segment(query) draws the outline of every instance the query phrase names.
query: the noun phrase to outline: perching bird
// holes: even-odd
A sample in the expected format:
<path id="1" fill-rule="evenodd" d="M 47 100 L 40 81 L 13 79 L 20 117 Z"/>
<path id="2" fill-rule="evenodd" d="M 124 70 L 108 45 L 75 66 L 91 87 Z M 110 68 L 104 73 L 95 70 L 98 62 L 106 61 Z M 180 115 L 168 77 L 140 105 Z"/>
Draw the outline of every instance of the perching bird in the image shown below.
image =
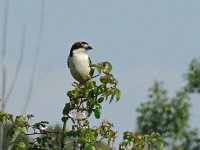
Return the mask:
<path id="1" fill-rule="evenodd" d="M 68 57 L 68 66 L 70 70 L 71 74 L 75 80 L 79 81 L 77 82 L 83 83 L 90 79 L 91 79 L 90 72 L 91 69 L 90 68 L 91 61 L 88 55 L 87 54 L 87 50 L 91 50 L 92 48 L 88 43 L 81 41 L 77 41 L 79 42 L 74 43 L 71 48 L 70 53 Z"/>

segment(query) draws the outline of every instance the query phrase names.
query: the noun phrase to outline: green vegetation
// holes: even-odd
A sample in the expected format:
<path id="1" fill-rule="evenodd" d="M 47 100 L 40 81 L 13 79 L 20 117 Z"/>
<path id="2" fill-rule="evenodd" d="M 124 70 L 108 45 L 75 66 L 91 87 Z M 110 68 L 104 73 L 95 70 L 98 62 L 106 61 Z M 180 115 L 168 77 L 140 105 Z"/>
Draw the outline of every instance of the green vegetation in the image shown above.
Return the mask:
<path id="1" fill-rule="evenodd" d="M 154 131 L 160 133 L 163 140 L 166 148 L 172 150 L 200 150 L 200 137 L 198 137 L 198 133 L 197 129 L 193 129 L 189 126 L 189 122 L 191 103 L 189 98 L 191 94 L 196 93 L 200 93 L 200 61 L 194 59 L 189 66 L 188 73 L 184 75 L 187 82 L 186 86 L 178 90 L 173 98 L 169 98 L 167 94 L 167 90 L 163 88 L 163 83 L 155 81 L 154 84 L 150 89 L 149 100 L 146 102 L 141 104 L 137 110 L 139 113 L 137 120 L 137 124 L 139 131 L 143 134 L 148 134 Z"/>
<path id="2" fill-rule="evenodd" d="M 97 74 L 94 79 L 82 84 L 75 82 L 72 84 L 74 89 L 66 93 L 69 98 L 69 102 L 65 104 L 62 117 L 63 127 L 49 125 L 48 121 L 41 121 L 31 125 L 29 120 L 35 116 L 31 115 L 26 116 L 22 115 L 14 117 L 13 115 L 5 112 L 0 112 L 0 122 L 4 124 L 5 132 L 8 137 L 6 142 L 11 142 L 11 150 L 21 150 L 25 149 L 30 150 L 68 150 L 73 149 L 96 150 L 114 149 L 113 144 L 116 138 L 117 132 L 113 130 L 114 125 L 108 121 L 104 121 L 97 127 L 91 128 L 88 118 L 94 115 L 97 120 L 101 117 L 102 103 L 105 101 L 113 102 L 114 99 L 117 102 L 120 98 L 121 93 L 117 86 L 118 82 L 111 73 L 112 67 L 109 62 L 103 62 L 96 65 L 91 65 L 91 75 Z M 174 97 L 170 98 L 167 93 L 167 90 L 163 87 L 163 83 L 155 81 L 153 85 L 150 89 L 149 100 L 139 106 L 137 110 L 139 114 L 137 121 L 138 132 L 124 131 L 123 140 L 120 144 L 118 150 L 161 150 L 162 148 L 166 148 L 170 150 L 200 150 L 200 140 L 197 129 L 193 129 L 189 126 L 190 108 L 191 108 L 190 95 L 194 93 L 200 93 L 200 61 L 194 59 L 189 66 L 188 73 L 183 76 L 187 82 L 187 84 L 176 92 Z M 70 130 L 66 130 L 66 125 L 70 120 L 73 124 Z M 4 143 L 4 146 L 8 145 L 8 143 Z M 96 79 L 99 79 L 97 83 Z"/>
<path id="3" fill-rule="evenodd" d="M 43 121 L 32 124 L 30 123 L 30 119 L 35 116 L 31 115 L 26 116 L 22 115 L 14 117 L 13 115 L 5 112 L 0 112 L 0 122 L 4 124 L 10 123 L 11 125 L 7 133 L 9 137 L 13 138 L 21 132 L 20 138 L 16 138 L 11 144 L 11 149 L 16 150 L 21 150 L 25 149 L 30 150 L 59 150 L 76 149 L 93 150 L 114 149 L 113 144 L 115 140 L 117 132 L 113 130 L 114 125 L 108 121 L 104 121 L 97 127 L 91 128 L 88 118 L 94 115 L 96 119 L 99 119 L 101 115 L 102 105 L 103 101 L 109 101 L 109 103 L 113 102 L 115 99 L 116 103 L 120 98 L 121 93 L 117 86 L 118 83 L 114 76 L 111 74 L 112 66 L 109 62 L 103 62 L 95 65 L 91 65 L 91 75 L 98 74 L 95 76 L 95 80 L 90 80 L 83 84 L 80 84 L 75 82 L 72 84 L 74 88 L 73 90 L 67 92 L 67 96 L 69 97 L 69 102 L 65 104 L 63 111 L 63 115 L 62 119 L 63 125 L 62 129 L 57 127 L 53 128 L 47 121 Z M 123 140 L 119 146 L 119 150 L 126 150 L 131 149 L 140 150 L 145 148 L 152 149 L 162 149 L 163 145 L 161 138 L 159 133 L 152 132 L 151 134 L 147 135 L 148 134 L 143 135 L 127 131 L 124 134 Z M 66 130 L 66 126 L 69 121 L 72 121 L 73 125 L 69 130 Z M 98 79 L 98 82 L 94 81 Z M 107 143 L 106 145 L 102 143 Z M 31 137 L 33 138 L 26 138 Z"/>

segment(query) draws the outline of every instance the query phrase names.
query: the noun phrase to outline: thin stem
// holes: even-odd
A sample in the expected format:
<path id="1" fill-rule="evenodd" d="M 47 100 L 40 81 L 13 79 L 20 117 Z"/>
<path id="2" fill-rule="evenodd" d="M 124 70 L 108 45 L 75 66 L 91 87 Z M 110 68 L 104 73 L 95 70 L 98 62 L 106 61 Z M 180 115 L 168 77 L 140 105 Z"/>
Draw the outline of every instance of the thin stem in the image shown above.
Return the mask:
<path id="1" fill-rule="evenodd" d="M 2 65 L 3 65 L 2 68 L 3 68 L 2 71 L 2 85 L 1 89 L 2 87 L 0 102 L 0 111 L 3 111 L 4 110 L 4 106 L 6 90 L 6 79 L 7 81 L 6 76 L 7 76 L 6 72 L 7 74 L 6 65 L 6 60 L 7 44 L 7 28 L 8 20 L 9 6 L 10 0 L 7 0 L 6 3 L 4 19 L 3 26 L 3 38 L 2 43 L 3 41 L 2 46 L 2 59 L 1 57 Z M 0 123 L 0 149 L 3 149 L 3 139 L 4 131 L 3 124 Z"/>
<path id="2" fill-rule="evenodd" d="M 19 58 L 15 72 L 13 81 L 12 82 L 9 91 L 8 89 L 8 93 L 5 99 L 4 107 L 5 107 L 12 93 L 16 83 L 20 70 L 22 61 L 23 60 L 23 56 L 25 44 L 25 42 L 26 36 L 25 38 L 26 33 L 26 29 L 25 25 L 24 25 L 22 33 L 22 39 L 21 46 L 20 50 L 21 49 Z"/>
<path id="3" fill-rule="evenodd" d="M 56 142 L 59 147 L 61 147 L 61 146 L 58 139 L 59 133 L 57 130 L 56 135 Z"/>
<path id="4" fill-rule="evenodd" d="M 2 62 L 3 66 L 2 75 L 2 99 L 1 98 L 2 102 L 1 101 L 2 105 L 0 109 L 4 109 L 4 106 L 3 105 L 5 100 L 6 88 L 6 71 L 7 73 L 6 66 L 6 60 L 7 44 L 7 34 L 8 18 L 9 6 L 10 0 L 7 0 L 5 11 L 4 21 L 3 26 L 4 27 L 3 30 L 3 36 L 2 51 Z"/>
<path id="5" fill-rule="evenodd" d="M 64 148 L 65 144 L 65 143 L 64 139 L 65 141 L 65 136 L 66 124 L 67 120 L 65 118 L 63 121 L 63 125 L 61 139 L 60 144 L 61 142 L 61 148 Z"/>
<path id="6" fill-rule="evenodd" d="M 59 132 L 47 131 L 39 130 L 42 132 L 36 132 L 34 131 L 33 133 L 29 133 L 21 132 L 25 135 L 32 135 L 41 134 L 42 135 L 48 133 L 53 134 L 57 133 L 55 134 L 59 134 Z"/>
<path id="7" fill-rule="evenodd" d="M 80 98 L 81 100 L 79 104 L 77 104 L 77 112 L 79 112 L 79 109 L 83 103 L 82 99 L 83 100 L 84 99 Z"/>
<path id="8" fill-rule="evenodd" d="M 35 132 L 33 133 L 28 133 L 22 132 L 23 134 L 27 136 L 30 135 L 37 135 L 38 134 L 43 135 L 44 133 Z"/>
<path id="9" fill-rule="evenodd" d="M 94 76 L 93 75 L 92 79 L 97 77 L 101 75 L 99 74 Z"/>

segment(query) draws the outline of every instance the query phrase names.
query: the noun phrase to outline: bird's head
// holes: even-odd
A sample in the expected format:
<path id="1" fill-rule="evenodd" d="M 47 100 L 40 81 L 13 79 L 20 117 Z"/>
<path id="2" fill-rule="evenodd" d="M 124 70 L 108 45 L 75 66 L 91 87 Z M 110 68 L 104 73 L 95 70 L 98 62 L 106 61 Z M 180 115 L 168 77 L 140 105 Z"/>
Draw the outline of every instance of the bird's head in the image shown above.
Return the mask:
<path id="1" fill-rule="evenodd" d="M 86 50 L 91 50 L 92 48 L 87 42 L 79 41 L 77 42 L 75 42 L 72 46 L 71 50 L 75 50 L 81 48 L 85 49 Z"/>
<path id="2" fill-rule="evenodd" d="M 75 53 L 86 53 L 87 50 L 91 50 L 92 48 L 87 42 L 79 41 L 77 42 L 75 42 L 72 46 L 70 52 L 70 56 L 74 55 L 72 54 Z"/>

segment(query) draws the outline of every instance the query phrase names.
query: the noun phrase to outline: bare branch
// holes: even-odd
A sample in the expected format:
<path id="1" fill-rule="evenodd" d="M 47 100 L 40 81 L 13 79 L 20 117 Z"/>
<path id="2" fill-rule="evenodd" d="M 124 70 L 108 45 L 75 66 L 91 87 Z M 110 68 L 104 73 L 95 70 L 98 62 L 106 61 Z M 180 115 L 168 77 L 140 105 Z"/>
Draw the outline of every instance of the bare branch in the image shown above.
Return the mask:
<path id="1" fill-rule="evenodd" d="M 27 100 L 24 106 L 23 111 L 22 113 L 24 114 L 27 110 L 27 109 L 32 97 L 33 86 L 34 86 L 35 73 L 37 65 L 39 53 L 41 48 L 41 43 L 43 30 L 44 16 L 45 4 L 46 0 L 43 0 L 42 3 L 42 9 L 40 21 L 39 32 L 38 39 L 35 51 L 35 55 L 33 65 L 32 71 L 30 79 L 29 88 L 28 93 Z"/>
<path id="2" fill-rule="evenodd" d="M 4 17 L 3 28 L 3 38 L 2 43 L 3 41 L 2 46 L 2 66 L 3 64 L 2 69 L 2 91 L 1 96 L 2 96 L 0 100 L 0 111 L 3 111 L 4 109 L 4 105 L 6 90 L 6 71 L 7 73 L 6 68 L 6 60 L 7 44 L 7 30 L 8 18 L 9 6 L 10 0 L 7 0 L 6 3 L 5 13 Z M 3 149 L 3 126 L 0 122 L 0 149 Z"/>
<path id="3" fill-rule="evenodd" d="M 13 81 L 12 82 L 9 91 L 8 89 L 8 93 L 5 99 L 5 101 L 4 105 L 5 107 L 12 93 L 15 86 L 16 82 L 17 81 L 21 66 L 21 65 L 23 58 L 25 44 L 26 34 L 26 26 L 24 25 L 22 33 L 22 39 L 20 51 L 20 55 L 19 58 L 15 72 Z"/>
<path id="4" fill-rule="evenodd" d="M 9 6 L 10 0 L 7 0 L 6 3 L 5 13 L 3 25 L 3 38 L 2 43 L 3 41 L 2 46 L 2 66 L 3 64 L 2 69 L 3 67 L 2 74 L 2 84 L 1 103 L 2 107 L 1 105 L 2 109 L 1 107 L 0 110 L 3 109 L 4 109 L 4 105 L 6 90 L 6 72 L 7 74 L 6 65 L 6 60 L 7 44 L 7 30 L 8 18 Z"/>

